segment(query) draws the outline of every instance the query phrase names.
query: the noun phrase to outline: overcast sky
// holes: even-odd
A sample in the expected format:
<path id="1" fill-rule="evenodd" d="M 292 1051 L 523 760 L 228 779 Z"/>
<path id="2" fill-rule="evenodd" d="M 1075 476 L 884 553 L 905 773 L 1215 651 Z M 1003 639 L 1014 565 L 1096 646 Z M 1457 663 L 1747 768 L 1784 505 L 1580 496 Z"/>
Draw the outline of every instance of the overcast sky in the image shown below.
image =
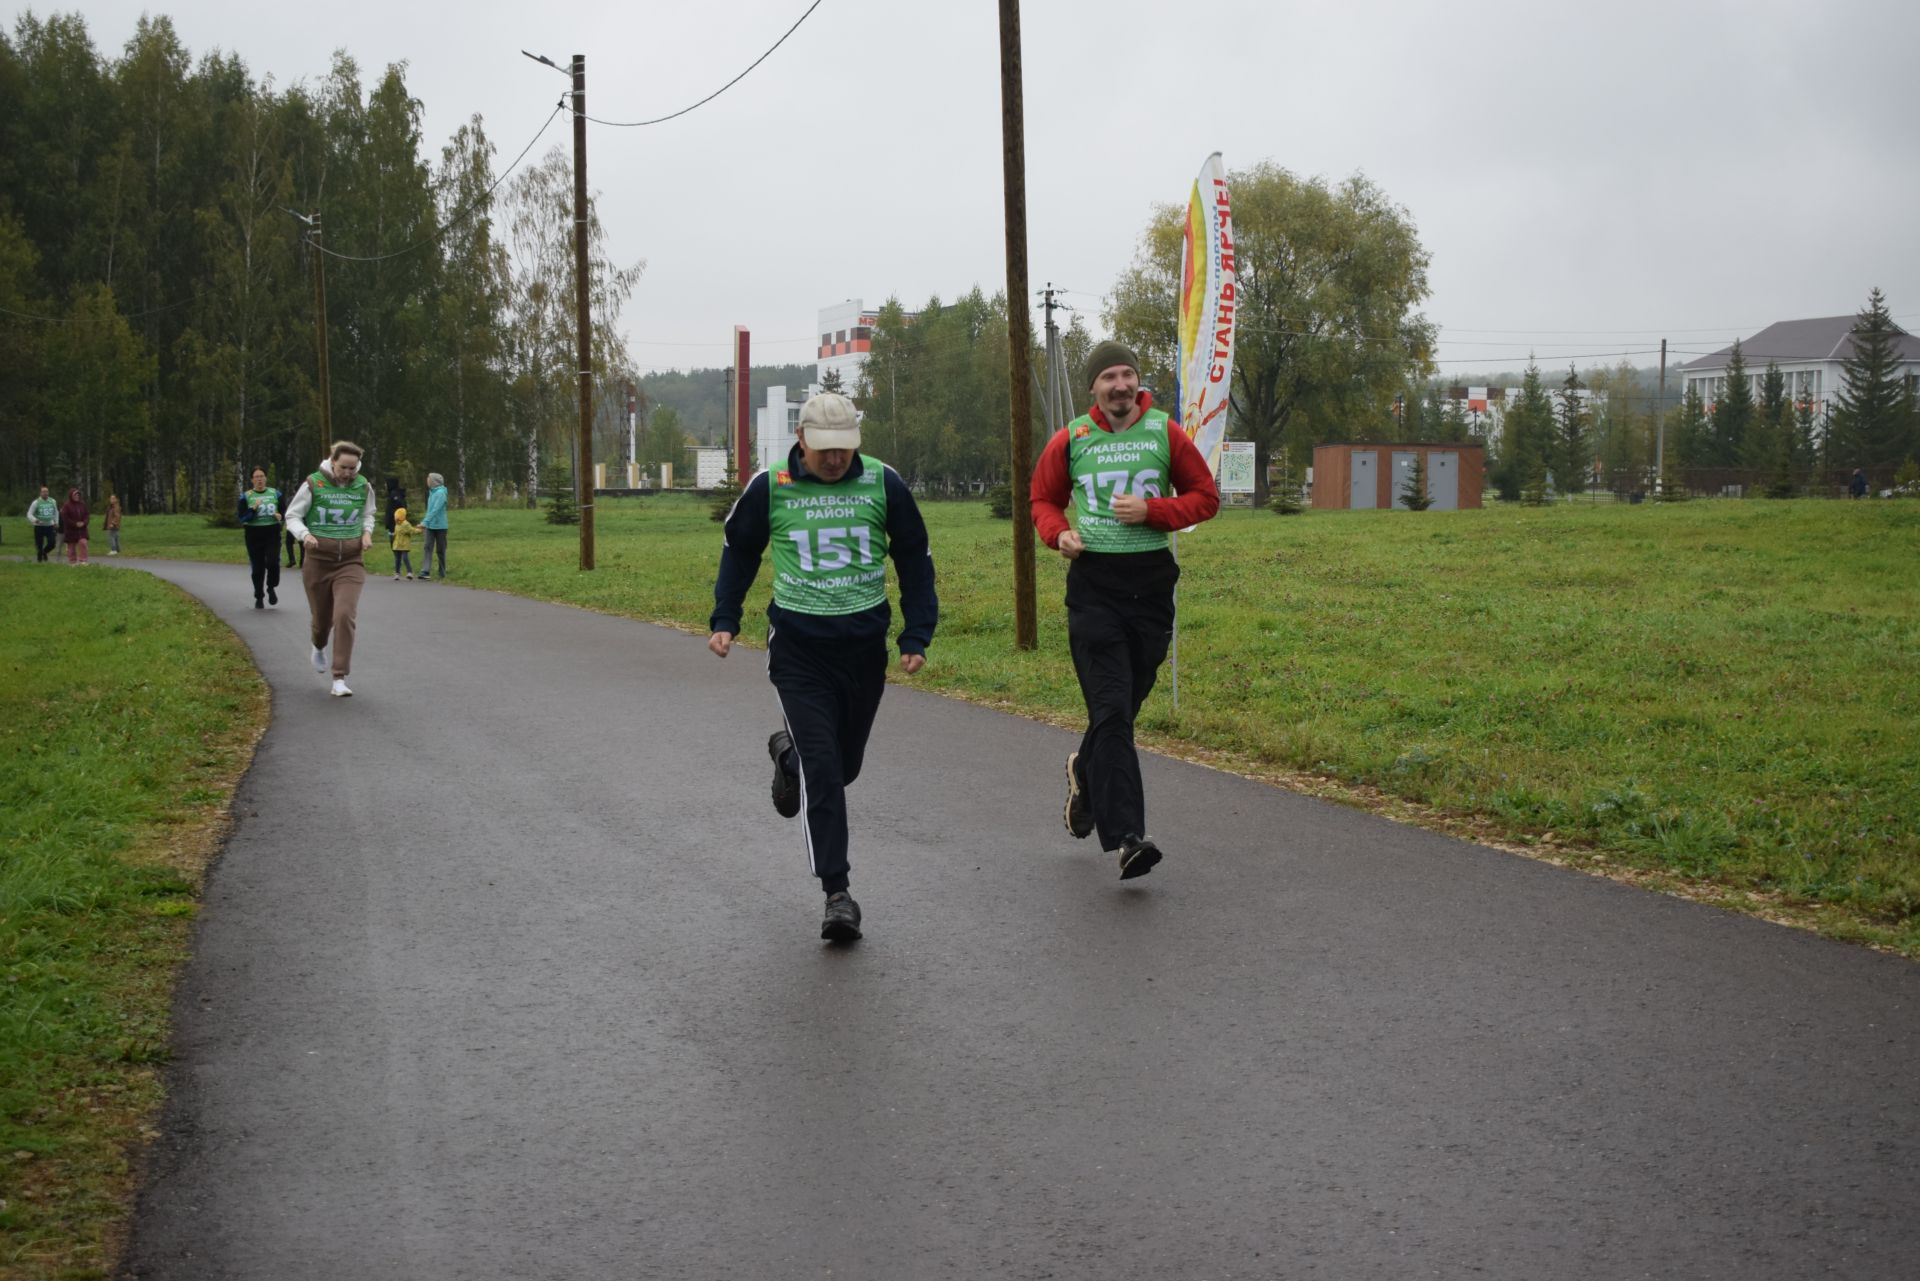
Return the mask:
<path id="1" fill-rule="evenodd" d="M 1616 0 L 1612 3 L 1377 0 L 1027 0 L 1023 7 L 1030 279 L 1060 285 L 1099 335 L 1101 301 L 1132 256 L 1153 204 L 1182 201 L 1206 153 L 1220 149 L 1230 169 L 1267 159 L 1303 175 L 1366 174 L 1410 213 L 1432 258 L 1427 316 L 1441 327 L 1440 368 L 1451 377 L 1521 364 L 1532 347 L 1545 367 L 1656 348 L 1664 334 L 1678 353 L 1707 351 L 1777 320 L 1856 312 L 1876 284 L 1909 329 L 1920 324 L 1919 4 L 1912 0 Z M 722 364 L 733 324 L 752 329 L 756 364 L 812 360 L 818 308 L 845 299 L 923 301 L 1005 286 L 996 0 L 824 0 L 783 46 L 725 95 L 667 125 L 589 130 L 589 172 L 616 260 L 648 264 L 624 319 L 640 369 Z M 405 61 L 430 158 L 468 115 L 481 113 L 504 166 L 531 138 L 567 83 L 519 53 L 588 54 L 588 114 L 608 120 L 647 120 L 707 96 L 767 50 L 812 0 L 539 4 L 473 0 L 456 7 L 350 0 L 290 8 L 242 0 L 181 0 L 168 6 L 93 0 L 81 8 L 98 47 L 117 56 L 141 12 L 167 13 L 195 57 L 217 47 L 238 52 L 258 79 L 319 81 L 336 47 L 351 52 L 369 86 L 388 62 Z M 564 116 L 540 143 L 571 148 Z"/>

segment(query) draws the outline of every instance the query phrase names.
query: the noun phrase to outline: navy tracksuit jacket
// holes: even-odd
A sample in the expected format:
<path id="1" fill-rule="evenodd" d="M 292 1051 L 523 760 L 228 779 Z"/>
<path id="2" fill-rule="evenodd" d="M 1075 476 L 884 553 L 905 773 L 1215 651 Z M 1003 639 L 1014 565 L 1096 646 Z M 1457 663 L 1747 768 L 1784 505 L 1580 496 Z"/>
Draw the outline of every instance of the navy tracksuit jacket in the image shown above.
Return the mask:
<path id="1" fill-rule="evenodd" d="M 848 615 L 817 615 L 786 611 L 769 601 L 768 668 L 796 754 L 810 866 L 827 894 L 847 889 L 849 868 L 845 788 L 858 777 L 884 685 L 891 612 L 888 602 Z M 888 551 L 896 567 L 904 624 L 897 641 L 902 654 L 924 653 L 933 636 L 938 614 L 935 575 L 924 521 L 905 482 L 890 467 L 885 470 Z M 727 518 L 709 631 L 738 634 L 745 595 L 756 577 L 770 539 L 770 475 L 764 471 L 752 478 Z M 797 476 L 807 476 L 798 446 L 789 451 L 788 470 Z M 864 472 L 859 455 L 839 484 L 849 484 Z"/>

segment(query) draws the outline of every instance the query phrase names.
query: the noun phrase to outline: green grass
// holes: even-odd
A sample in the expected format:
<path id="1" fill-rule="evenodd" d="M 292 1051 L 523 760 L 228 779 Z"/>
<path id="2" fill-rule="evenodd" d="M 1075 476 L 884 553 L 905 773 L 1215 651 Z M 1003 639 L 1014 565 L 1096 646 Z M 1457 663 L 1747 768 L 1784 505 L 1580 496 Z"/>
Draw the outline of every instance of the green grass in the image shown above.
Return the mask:
<path id="1" fill-rule="evenodd" d="M 218 838 L 231 788 L 267 715 L 264 685 L 232 632 L 174 588 L 146 575 L 0 562 L 0 861 L 0 1279 L 105 1277 L 128 1204 L 130 1150 L 140 1141 L 159 1104 L 175 966 L 183 959 L 205 860 Z"/>
<path id="2" fill-rule="evenodd" d="M 1493 508 L 1459 513 L 1320 512 L 1290 518 L 1233 510 L 1182 542 L 1180 711 L 1172 709 L 1167 674 L 1142 715 L 1142 730 L 1159 744 L 1211 753 L 1249 773 L 1312 774 L 1351 801 L 1380 794 L 1426 808 L 1422 822 L 1547 848 L 1575 862 L 1728 892 L 1723 899 L 1920 956 L 1920 582 L 1920 503 L 1748 502 Z M 578 572 L 576 534 L 524 511 L 476 510 L 452 513 L 454 577 L 468 584 L 670 623 L 704 635 L 719 534 L 699 501 L 671 496 L 600 502 L 597 574 Z M 1061 559 L 1045 552 L 1037 563 L 1040 649 L 1014 652 L 1009 525 L 971 503 L 927 504 L 944 613 L 929 667 L 914 682 L 1068 724 L 1081 709 L 1065 647 Z M 240 536 L 191 518 L 134 518 L 123 537 L 129 552 L 244 562 Z M 748 639 L 763 637 L 764 570 L 749 609 Z"/>

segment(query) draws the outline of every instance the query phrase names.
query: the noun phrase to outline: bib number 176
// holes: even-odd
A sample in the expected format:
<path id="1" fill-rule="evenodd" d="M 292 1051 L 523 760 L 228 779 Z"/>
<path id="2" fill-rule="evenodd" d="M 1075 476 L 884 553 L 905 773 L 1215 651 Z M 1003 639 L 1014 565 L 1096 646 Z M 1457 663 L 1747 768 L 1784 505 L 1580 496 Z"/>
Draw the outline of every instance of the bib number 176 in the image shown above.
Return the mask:
<path id="1" fill-rule="evenodd" d="M 1144 469 L 1134 474 L 1125 470 L 1103 471 L 1082 475 L 1077 479 L 1086 492 L 1090 511 L 1110 511 L 1113 497 L 1127 493 L 1131 482 L 1131 493 L 1142 498 L 1157 498 L 1161 496 L 1160 473 L 1158 469 Z"/>

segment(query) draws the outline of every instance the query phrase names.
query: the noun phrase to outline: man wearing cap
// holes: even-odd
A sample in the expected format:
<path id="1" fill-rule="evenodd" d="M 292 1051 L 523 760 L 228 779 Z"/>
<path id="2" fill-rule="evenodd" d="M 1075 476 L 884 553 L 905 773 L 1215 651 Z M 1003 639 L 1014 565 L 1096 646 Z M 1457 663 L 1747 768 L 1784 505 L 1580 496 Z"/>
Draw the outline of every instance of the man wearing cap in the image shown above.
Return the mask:
<path id="1" fill-rule="evenodd" d="M 1078 839 L 1098 830 L 1103 850 L 1117 852 L 1122 880 L 1145 875 L 1164 855 L 1146 829 L 1143 787 L 1133 734 L 1136 717 L 1168 652 L 1174 621 L 1174 588 L 1180 571 L 1169 546 L 1168 533 L 1214 517 L 1220 501 L 1209 467 L 1186 434 L 1141 388 L 1137 358 L 1125 345 L 1108 340 L 1094 347 L 1083 370 L 1094 405 L 1047 441 L 1031 481 L 1030 511 L 1039 537 L 1070 562 L 1065 586 L 1070 648 L 1089 721 L 1079 749 L 1067 757 L 1066 827 Z"/>
<path id="2" fill-rule="evenodd" d="M 771 543 L 774 564 L 772 600 L 768 607 L 768 672 L 780 703 L 783 727 L 770 736 L 773 805 L 784 818 L 806 811 L 804 830 L 810 866 L 827 896 L 821 938 L 844 943 L 861 937 L 861 910 L 850 894 L 845 788 L 857 778 L 884 686 L 891 611 L 886 597 L 885 558 L 894 559 L 905 623 L 898 638 L 901 668 L 908 676 L 920 670 L 937 624 L 938 603 L 926 528 L 909 489 L 893 469 L 860 451 L 860 427 L 853 403 L 838 393 L 821 392 L 805 402 L 785 468 L 753 476 L 726 519 L 708 647 L 725 659 L 739 630 L 744 598 Z"/>

